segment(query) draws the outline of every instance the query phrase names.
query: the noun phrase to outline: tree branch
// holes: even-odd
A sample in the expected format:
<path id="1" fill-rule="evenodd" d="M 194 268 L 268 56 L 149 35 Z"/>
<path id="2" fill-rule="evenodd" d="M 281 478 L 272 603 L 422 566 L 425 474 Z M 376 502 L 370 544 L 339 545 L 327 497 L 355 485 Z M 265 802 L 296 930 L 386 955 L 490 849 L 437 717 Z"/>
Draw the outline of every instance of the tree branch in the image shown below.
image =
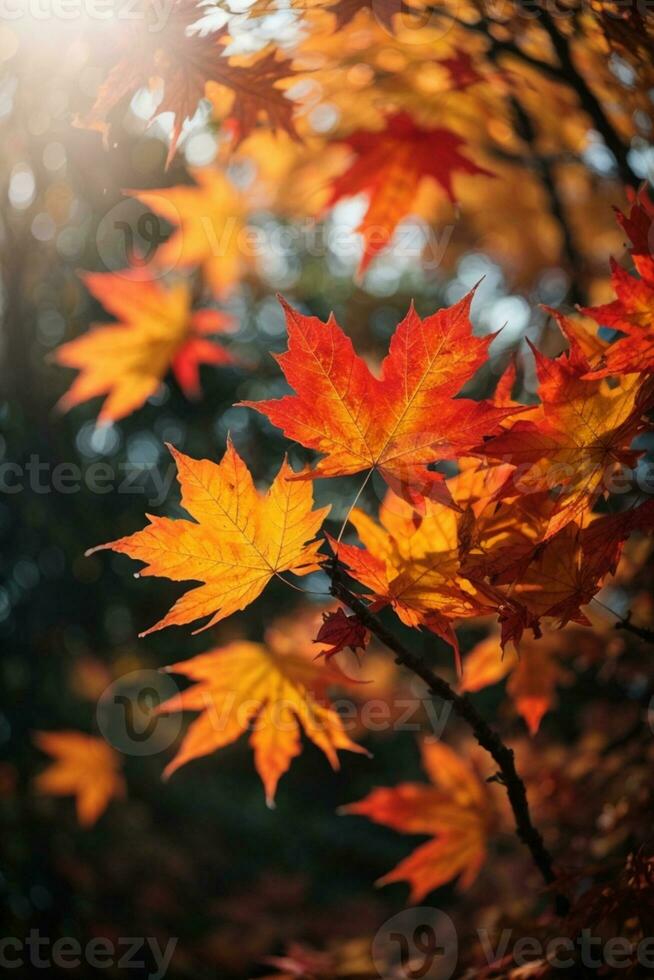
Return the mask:
<path id="1" fill-rule="evenodd" d="M 577 96 L 582 107 L 589 116 L 615 159 L 621 180 L 627 185 L 637 187 L 640 182 L 628 161 L 628 150 L 605 112 L 602 104 L 575 65 L 567 38 L 559 31 L 550 13 L 543 5 L 539 8 L 539 21 L 549 38 L 561 67 L 562 76 L 570 85 Z"/>
<path id="2" fill-rule="evenodd" d="M 623 630 L 633 635 L 638 637 L 646 642 L 654 644 L 654 630 L 644 627 L 635 626 L 631 621 L 631 612 L 629 612 L 626 617 L 618 621 L 615 625 L 615 630 Z"/>
<path id="3" fill-rule="evenodd" d="M 338 561 L 334 560 L 329 567 L 331 578 L 331 593 L 350 608 L 364 626 L 394 653 L 397 663 L 406 667 L 422 679 L 427 686 L 430 694 L 449 703 L 458 716 L 468 724 L 476 740 L 491 756 L 499 768 L 499 780 L 505 787 L 515 820 L 517 836 L 530 852 L 533 860 L 545 883 L 550 886 L 556 882 L 557 877 L 553 868 L 553 862 L 540 833 L 532 822 L 525 786 L 516 769 L 513 749 L 509 748 L 483 718 L 466 695 L 461 695 L 454 691 L 447 682 L 437 675 L 421 657 L 406 648 L 350 589 Z M 562 894 L 555 894 L 555 909 L 560 916 L 566 915 L 570 907 L 567 898 Z"/>
<path id="4" fill-rule="evenodd" d="M 514 41 L 495 39 L 488 29 L 493 22 L 485 18 L 475 23 L 466 22 L 450 12 L 433 7 L 426 8 L 429 13 L 446 19 L 462 29 L 485 36 L 489 44 L 488 54 L 491 58 L 495 55 L 504 53 L 517 59 L 554 80 L 569 85 L 576 94 L 583 109 L 591 119 L 596 129 L 615 158 L 621 180 L 627 185 L 638 187 L 640 180 L 631 167 L 628 160 L 628 148 L 623 142 L 606 113 L 602 104 L 574 63 L 567 38 L 560 33 L 549 11 L 540 5 L 538 12 L 540 24 L 549 38 L 559 63 L 556 65 L 523 51 Z M 527 13 L 531 18 L 534 12 L 531 6 Z"/>
<path id="5" fill-rule="evenodd" d="M 540 178 L 549 203 L 550 210 L 561 231 L 563 256 L 570 278 L 569 299 L 573 305 L 583 305 L 586 299 L 582 285 L 584 278 L 584 265 L 583 258 L 576 246 L 573 233 L 562 201 L 559 193 L 554 166 L 547 158 L 539 155 L 536 150 L 537 136 L 533 123 L 528 113 L 516 95 L 511 95 L 509 101 L 514 115 L 517 134 L 524 140 L 532 154 L 536 171 Z"/>

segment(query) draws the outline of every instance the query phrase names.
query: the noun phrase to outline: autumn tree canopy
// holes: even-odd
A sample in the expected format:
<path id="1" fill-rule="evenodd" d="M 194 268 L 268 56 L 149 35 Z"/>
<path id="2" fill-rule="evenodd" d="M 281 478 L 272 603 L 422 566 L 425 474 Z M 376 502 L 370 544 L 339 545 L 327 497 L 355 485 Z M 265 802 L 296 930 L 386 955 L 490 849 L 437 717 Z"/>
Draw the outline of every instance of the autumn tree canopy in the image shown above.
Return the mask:
<path id="1" fill-rule="evenodd" d="M 205 853 L 191 828 L 183 855 L 165 843 L 171 881 L 142 900 L 164 934 L 184 937 L 170 970 L 319 980 L 436 975 L 433 950 L 408 937 L 419 972 L 402 973 L 385 923 L 406 904 L 448 910 L 460 938 L 450 976 L 519 978 L 561 976 L 545 945 L 556 936 L 572 945 L 572 969 L 585 976 L 584 930 L 629 943 L 624 975 L 642 976 L 653 898 L 649 708 L 654 695 L 652 582 L 654 353 L 654 203 L 648 186 L 652 157 L 652 14 L 638 2 L 423 0 L 206 2 L 141 0 L 130 12 L 54 23 L 49 37 L 24 17 L 0 26 L 6 95 L 1 264 L 7 390 L 4 495 L 15 506 L 13 582 L 5 591 L 9 689 L 31 703 L 19 753 L 33 754 L 34 776 L 9 763 L 7 799 L 20 799 L 32 822 L 66 819 L 62 797 L 75 797 L 80 839 L 122 819 L 143 848 L 164 808 L 163 827 L 194 819 L 221 773 L 248 787 L 253 763 L 264 792 L 249 793 L 222 845 L 274 832 L 288 842 L 285 812 L 321 833 L 361 856 L 367 914 L 355 930 L 329 905 L 330 929 L 273 925 L 265 887 L 255 913 L 236 891 L 237 866 L 220 857 L 226 915 L 264 924 L 232 957 L 184 925 L 175 884 Z M 478 930 L 506 928 L 541 944 L 525 965 L 511 948 L 489 961 Z M 47 572 L 55 568 L 32 623 L 21 603 Z M 71 863 L 55 874 L 82 895 L 90 879 Z M 67 677 L 41 681 L 36 661 L 47 648 L 50 670 L 67 668 Z M 144 475 L 147 498 L 129 495 L 138 477 L 116 478 L 122 467 Z M 146 670 L 156 677 L 124 694 L 123 678 Z M 400 860 L 383 860 L 398 845 L 393 834 L 410 836 Z M 371 897 L 374 880 L 389 887 L 390 897 Z M 604 948 L 601 976 L 615 968 Z M 138 711 L 148 736 L 134 736 Z M 407 739 L 406 712 L 419 719 Z"/>

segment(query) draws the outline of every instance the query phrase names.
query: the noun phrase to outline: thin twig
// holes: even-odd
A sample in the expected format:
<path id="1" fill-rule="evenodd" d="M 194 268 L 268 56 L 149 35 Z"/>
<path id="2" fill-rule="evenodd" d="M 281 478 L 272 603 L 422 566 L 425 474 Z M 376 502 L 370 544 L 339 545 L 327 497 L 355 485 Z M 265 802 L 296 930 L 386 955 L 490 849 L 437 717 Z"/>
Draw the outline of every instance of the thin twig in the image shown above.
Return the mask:
<path id="1" fill-rule="evenodd" d="M 631 610 L 627 612 L 626 616 L 622 616 L 601 600 L 594 596 L 591 601 L 594 602 L 618 620 L 614 625 L 614 629 L 626 631 L 649 643 L 654 643 L 654 630 L 644 627 L 634 625 L 631 621 L 632 614 Z"/>
<path id="2" fill-rule="evenodd" d="M 638 637 L 646 642 L 654 644 L 654 630 L 644 627 L 640 627 L 633 624 L 630 619 L 631 614 L 630 612 L 625 618 L 621 619 L 616 623 L 614 628 L 617 630 L 623 630 L 632 634 Z"/>
<path id="3" fill-rule="evenodd" d="M 517 836 L 528 849 L 537 868 L 546 884 L 551 887 L 556 881 L 552 858 L 531 818 L 525 785 L 516 769 L 513 749 L 509 748 L 483 718 L 466 695 L 461 695 L 454 691 L 447 682 L 437 675 L 422 658 L 405 647 L 349 588 L 338 562 L 334 561 L 330 565 L 332 594 L 350 608 L 364 626 L 394 653 L 397 663 L 408 668 L 425 682 L 431 695 L 438 697 L 449 703 L 458 716 L 469 725 L 476 740 L 491 756 L 499 767 L 500 781 L 505 787 L 515 820 Z M 555 894 L 555 907 L 558 914 L 564 917 L 569 909 L 569 902 L 563 894 Z"/>

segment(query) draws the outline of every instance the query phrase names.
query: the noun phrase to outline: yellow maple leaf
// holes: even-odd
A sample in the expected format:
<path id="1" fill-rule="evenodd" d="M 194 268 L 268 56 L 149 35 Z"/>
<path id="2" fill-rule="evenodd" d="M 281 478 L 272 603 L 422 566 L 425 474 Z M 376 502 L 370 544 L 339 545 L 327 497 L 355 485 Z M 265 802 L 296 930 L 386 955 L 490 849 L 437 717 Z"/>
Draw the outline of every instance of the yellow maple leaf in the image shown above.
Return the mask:
<path id="1" fill-rule="evenodd" d="M 189 727 L 178 752 L 164 772 L 168 776 L 191 760 L 208 754 L 231 743 L 248 729 L 255 758 L 255 765 L 264 785 L 268 805 L 272 807 L 279 778 L 288 770 L 293 758 L 301 753 L 301 731 L 323 751 L 334 769 L 339 767 L 337 750 L 344 749 L 365 754 L 365 750 L 349 739 L 344 730 L 341 719 L 328 700 L 326 690 L 330 684 L 348 685 L 353 683 L 333 665 L 318 666 L 309 647 L 288 652 L 276 640 L 275 633 L 269 631 L 265 644 L 237 641 L 167 668 L 170 672 L 182 674 L 196 683 L 161 705 L 157 712 L 165 714 L 189 710 L 202 712 Z"/>
<path id="2" fill-rule="evenodd" d="M 145 563 L 140 575 L 165 577 L 177 581 L 201 581 L 202 585 L 184 594 L 162 620 L 141 635 L 172 625 L 187 624 L 210 616 L 203 629 L 244 608 L 257 598 L 273 576 L 286 571 L 302 576 L 318 569 L 322 560 L 319 553 L 320 541 L 313 540 L 330 508 L 313 509 L 312 483 L 293 479 L 294 472 L 285 460 L 266 495 L 258 493 L 248 469 L 228 439 L 226 452 L 219 464 L 209 460 L 195 460 L 169 446 L 177 465 L 183 508 L 195 519 L 191 521 L 149 516 L 150 524 L 134 534 L 91 549 L 87 555 L 103 549 L 113 550 Z"/>
<path id="3" fill-rule="evenodd" d="M 191 171 L 196 185 L 183 185 L 162 189 L 132 192 L 133 196 L 173 225 L 176 230 L 155 254 L 155 262 L 165 268 L 191 269 L 201 266 L 207 282 L 219 298 L 228 295 L 239 282 L 255 259 L 244 238 L 246 209 L 241 195 L 220 169 L 214 168 L 202 168 Z"/>
<path id="4" fill-rule="evenodd" d="M 88 827 L 94 824 L 113 798 L 124 797 L 126 788 L 124 779 L 119 770 L 121 763 L 119 756 L 103 739 L 76 731 L 36 732 L 33 738 L 39 749 L 53 757 L 55 762 L 35 778 L 36 791 L 45 795 L 75 795 L 78 820 L 81 826 Z"/>

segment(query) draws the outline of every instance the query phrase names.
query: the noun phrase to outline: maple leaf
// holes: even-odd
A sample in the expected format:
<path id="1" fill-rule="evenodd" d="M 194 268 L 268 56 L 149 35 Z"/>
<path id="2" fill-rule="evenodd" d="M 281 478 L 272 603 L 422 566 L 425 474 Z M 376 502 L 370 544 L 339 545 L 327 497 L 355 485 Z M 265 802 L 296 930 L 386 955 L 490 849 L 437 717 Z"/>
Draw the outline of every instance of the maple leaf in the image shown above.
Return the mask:
<path id="1" fill-rule="evenodd" d="M 293 118 L 293 105 L 276 86 L 277 82 L 291 74 L 292 69 L 286 61 L 279 61 L 271 51 L 250 65 L 234 65 L 225 53 L 225 42 L 230 38 L 225 30 L 199 33 L 198 21 L 206 11 L 192 0 L 176 0 L 168 11 L 163 29 L 150 23 L 157 15 L 154 2 L 144 0 L 135 30 L 133 23 L 121 36 L 115 63 L 101 86 L 91 110 L 78 122 L 83 126 L 108 133 L 107 117 L 116 106 L 139 89 L 159 82 L 164 93 L 151 118 L 165 112 L 173 113 L 173 126 L 166 166 L 172 161 L 184 124 L 192 118 L 210 83 L 225 86 L 235 95 L 232 115 L 238 125 L 237 143 L 252 131 L 261 113 L 267 114 L 272 128 L 281 128 L 297 139 Z"/>
<path id="2" fill-rule="evenodd" d="M 600 579 L 615 573 L 623 550 L 624 543 L 635 530 L 650 534 L 654 531 L 654 501 L 650 500 L 621 512 L 602 515 L 595 515 L 584 529 L 582 535 L 583 548 L 587 556 L 587 561 Z"/>
<path id="3" fill-rule="evenodd" d="M 545 532 L 547 538 L 572 521 L 581 522 L 600 495 L 606 493 L 606 480 L 621 463 L 632 466 L 638 456 L 630 448 L 634 439 L 646 426 L 644 414 L 653 401 L 654 389 L 636 374 L 623 377 L 619 386 L 611 387 L 603 380 L 589 380 L 590 363 L 576 338 L 576 324 L 552 310 L 569 343 L 569 350 L 555 359 L 549 359 L 533 348 L 539 382 L 540 405 L 531 409 L 502 434 L 491 438 L 475 449 L 488 458 L 514 464 L 517 473 L 501 492 L 506 496 L 551 491 L 558 487 L 560 493 Z"/>
<path id="4" fill-rule="evenodd" d="M 232 329 L 232 319 L 224 313 L 208 310 L 192 311 L 190 286 L 184 282 L 169 288 L 154 279 L 143 280 L 140 274 L 123 272 L 119 274 L 87 274 L 82 277 L 88 289 L 119 321 L 115 324 L 92 325 L 89 332 L 61 346 L 54 352 L 53 359 L 57 364 L 78 369 L 80 373 L 57 406 L 64 411 L 99 395 L 107 396 L 98 416 L 98 423 L 115 422 L 143 405 L 158 389 L 170 368 L 188 397 L 196 397 L 200 394 L 199 364 L 223 365 L 232 362 L 232 356 L 222 347 L 208 339 L 208 335 Z"/>
<path id="5" fill-rule="evenodd" d="M 517 380 L 517 366 L 516 357 L 514 354 L 510 359 L 505 369 L 499 378 L 494 391 L 493 400 L 494 404 L 501 406 L 506 406 L 515 404 L 514 400 L 512 396 Z"/>
<path id="6" fill-rule="evenodd" d="M 606 572 L 594 562 L 588 548 L 584 546 L 584 533 L 575 523 L 568 523 L 558 532 L 537 545 L 526 555 L 520 555 L 517 561 L 495 577 L 496 587 L 507 586 L 506 593 L 515 601 L 524 605 L 529 612 L 539 620 L 543 617 L 556 619 L 561 627 L 572 621 L 589 626 L 588 618 L 581 611 L 581 607 L 589 603 L 600 587 L 600 583 Z"/>
<path id="7" fill-rule="evenodd" d="M 465 140 L 446 128 L 426 128 L 418 125 L 408 113 L 402 112 L 387 118 L 385 129 L 380 132 L 361 130 L 340 141 L 353 151 L 355 158 L 345 172 L 334 180 L 326 207 L 331 207 L 340 199 L 364 192 L 369 196 L 368 209 L 358 230 L 364 240 L 364 252 L 358 271 L 362 275 L 373 258 L 389 244 L 396 226 L 410 212 L 423 178 L 431 178 L 437 182 L 451 201 L 455 200 L 452 182 L 454 173 L 493 176 L 489 171 L 473 162 L 460 152 Z"/>
<path id="8" fill-rule="evenodd" d="M 235 147 L 254 131 L 261 117 L 265 117 L 273 130 L 286 132 L 295 142 L 301 142 L 293 118 L 294 104 L 277 84 L 292 75 L 292 69 L 288 60 L 279 60 L 274 51 L 270 51 L 249 65 L 231 65 L 224 56 L 213 71 L 212 76 L 206 86 L 206 97 L 215 105 L 219 101 L 217 89 L 224 88 L 232 94 L 232 105 L 226 112 L 234 138 Z"/>
<path id="9" fill-rule="evenodd" d="M 634 203 L 628 216 L 616 211 L 619 223 L 632 242 L 631 255 L 640 278 L 631 275 L 612 258 L 611 263 L 611 280 L 617 298 L 612 303 L 582 310 L 603 325 L 616 329 L 627 335 L 610 345 L 603 354 L 601 366 L 590 371 L 586 377 L 592 379 L 635 372 L 644 373 L 654 373 L 654 331 L 652 324 L 654 317 L 654 256 L 651 249 L 654 241 L 652 204 L 644 191 Z"/>
<path id="10" fill-rule="evenodd" d="M 459 666 L 458 642 L 453 627 L 453 620 L 474 616 L 487 611 L 479 601 L 474 588 L 459 575 L 461 567 L 458 537 L 458 516 L 455 511 L 439 503 L 425 500 L 423 511 L 417 520 L 413 506 L 389 492 L 379 511 L 379 526 L 358 508 L 352 511 L 350 519 L 366 549 L 329 539 L 337 558 L 342 561 L 352 576 L 367 588 L 367 598 L 372 600 L 375 610 L 389 604 L 403 623 L 411 627 L 424 626 L 436 633 L 452 646 Z"/>
<path id="11" fill-rule="evenodd" d="M 347 615 L 341 606 L 336 610 L 323 613 L 323 623 L 316 637 L 314 642 L 326 645 L 328 649 L 320 652 L 316 658 L 323 657 L 328 660 L 348 647 L 355 654 L 358 649 L 365 650 L 369 640 L 369 633 L 365 626 L 360 622 L 355 614 Z"/>
<path id="12" fill-rule="evenodd" d="M 183 675 L 196 683 L 160 706 L 156 713 L 165 714 L 189 710 L 202 712 L 191 724 L 175 757 L 165 770 L 166 777 L 193 759 L 206 755 L 234 741 L 247 730 L 251 730 L 250 741 L 255 754 L 255 765 L 264 785 L 268 805 L 273 806 L 278 781 L 301 751 L 301 730 L 325 753 L 334 770 L 339 768 L 337 750 L 344 749 L 364 754 L 365 750 L 349 739 L 344 731 L 340 717 L 326 696 L 327 687 L 334 684 L 347 685 L 353 683 L 334 666 L 320 667 L 300 653 L 288 653 L 276 648 L 273 635 L 269 635 L 266 644 L 238 641 L 166 668 L 170 672 Z"/>
<path id="13" fill-rule="evenodd" d="M 182 596 L 163 619 L 140 635 L 145 635 L 168 626 L 192 623 L 202 618 L 210 617 L 203 629 L 246 607 L 259 596 L 273 576 L 286 571 L 302 576 L 318 569 L 323 558 L 319 553 L 320 541 L 313 541 L 330 507 L 313 511 L 312 484 L 293 479 L 293 471 L 285 459 L 276 478 L 265 495 L 257 491 L 249 471 L 228 439 L 226 451 L 219 465 L 209 460 L 195 460 L 168 446 L 177 464 L 178 478 L 182 492 L 181 505 L 195 520 L 178 520 L 149 516 L 150 523 L 141 531 L 89 550 L 86 555 L 109 549 L 146 563 L 139 576 L 158 576 L 181 582 L 195 580 L 203 583 Z"/>
<path id="14" fill-rule="evenodd" d="M 560 663 L 559 655 L 562 651 L 559 634 L 548 634 L 540 640 L 530 639 L 520 643 L 520 653 L 502 649 L 500 637 L 494 634 L 479 642 L 467 655 L 461 690 L 468 692 L 475 692 L 508 677 L 507 692 L 513 700 L 531 735 L 535 735 L 539 729 L 542 718 L 553 705 L 557 686 L 565 681 L 569 676 Z"/>
<path id="15" fill-rule="evenodd" d="M 500 519 L 493 534 L 492 522 L 484 532 L 485 514 L 480 514 L 481 536 L 489 546 L 486 553 L 481 549 L 482 557 L 462 560 L 461 571 L 484 599 L 496 609 L 502 629 L 501 645 L 503 649 L 510 640 L 522 652 L 525 641 L 521 638 L 525 629 L 531 629 L 536 639 L 541 637 L 540 620 L 545 618 L 559 629 L 572 622 L 585 626 L 591 625 L 583 607 L 589 604 L 607 577 L 615 572 L 625 541 L 634 530 L 649 533 L 654 529 L 654 506 L 652 500 L 622 513 L 602 515 L 586 515 L 584 527 L 571 522 L 550 538 L 544 535 L 551 511 L 546 508 L 541 517 L 541 532 L 537 519 L 529 528 L 523 544 L 520 538 L 521 498 L 504 501 L 499 512 L 514 516 L 517 529 L 509 534 Z M 534 495 L 538 503 L 534 516 L 543 502 Z M 529 545 L 529 535 L 536 538 Z"/>
<path id="16" fill-rule="evenodd" d="M 365 816 L 376 822 L 402 832 L 431 835 L 434 839 L 420 847 L 377 883 L 384 884 L 405 880 L 411 883 L 411 902 L 420 901 L 426 894 L 458 876 L 460 888 L 467 888 L 473 883 L 486 857 L 486 842 L 491 822 L 489 797 L 485 787 L 477 775 L 452 749 L 437 741 L 425 740 L 422 744 L 423 766 L 433 784 L 403 783 L 393 788 L 376 788 L 362 801 L 341 808 L 343 813 Z"/>
<path id="17" fill-rule="evenodd" d="M 454 397 L 485 360 L 492 337 L 473 337 L 469 315 L 472 293 L 453 306 L 421 320 L 412 306 L 394 334 L 378 379 L 373 375 L 332 316 L 326 323 L 293 310 L 280 296 L 286 315 L 289 350 L 276 358 L 296 395 L 259 402 L 241 402 L 265 415 L 291 439 L 326 455 L 312 470 L 314 476 L 331 477 L 376 470 L 397 493 L 415 501 L 416 493 L 448 500 L 441 474 L 426 469 L 429 463 L 459 456 L 482 438 L 499 429 L 500 422 L 523 407 L 497 407 L 488 402 Z"/>
<path id="18" fill-rule="evenodd" d="M 241 248 L 241 235 L 245 226 L 245 207 L 241 196 L 233 185 L 219 169 L 202 168 L 190 171 L 196 184 L 144 191 L 131 191 L 131 195 L 175 227 L 175 231 L 157 251 L 154 260 L 158 267 L 167 268 L 194 269 L 200 266 L 207 281 L 217 296 L 222 298 L 230 294 L 241 279 L 250 262 L 246 251 Z"/>
<path id="19" fill-rule="evenodd" d="M 36 777 L 35 786 L 37 792 L 47 795 L 75 795 L 78 820 L 81 826 L 86 827 L 93 825 L 104 811 L 112 798 L 125 797 L 125 782 L 120 772 L 121 762 L 117 753 L 102 739 L 76 731 L 36 732 L 33 739 L 40 750 L 54 758 L 54 763 Z"/>

